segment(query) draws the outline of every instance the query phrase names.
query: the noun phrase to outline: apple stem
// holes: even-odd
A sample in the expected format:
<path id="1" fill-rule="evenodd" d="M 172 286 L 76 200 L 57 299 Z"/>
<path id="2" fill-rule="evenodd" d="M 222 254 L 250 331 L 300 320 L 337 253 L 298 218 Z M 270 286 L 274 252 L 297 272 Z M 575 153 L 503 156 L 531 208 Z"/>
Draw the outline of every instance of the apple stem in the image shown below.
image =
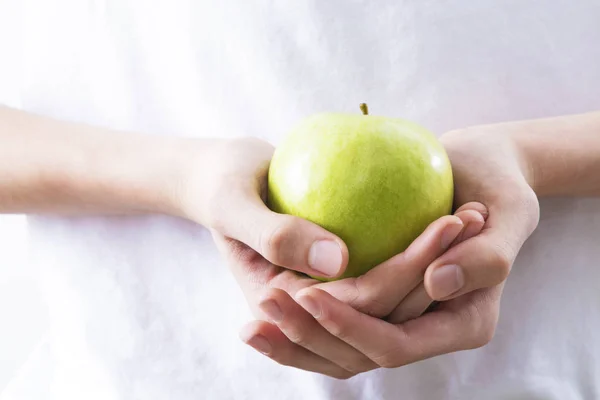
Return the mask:
<path id="1" fill-rule="evenodd" d="M 359 107 L 360 107 L 360 109 L 365 116 L 368 115 L 368 107 L 366 103 L 361 103 Z"/>

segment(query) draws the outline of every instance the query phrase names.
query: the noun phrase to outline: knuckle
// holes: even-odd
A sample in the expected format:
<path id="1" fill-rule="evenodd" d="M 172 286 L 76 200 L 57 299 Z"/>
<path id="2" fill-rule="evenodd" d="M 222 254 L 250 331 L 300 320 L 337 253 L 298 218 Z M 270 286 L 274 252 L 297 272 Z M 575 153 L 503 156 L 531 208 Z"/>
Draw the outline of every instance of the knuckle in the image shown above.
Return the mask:
<path id="1" fill-rule="evenodd" d="M 526 234 L 531 235 L 536 228 L 539 222 L 540 216 L 540 210 L 539 201 L 532 189 L 528 186 L 529 195 L 524 196 L 523 203 L 523 209 L 524 219 L 526 222 Z"/>
<path id="2" fill-rule="evenodd" d="M 282 216 L 281 221 L 275 228 L 262 235 L 260 239 L 260 245 L 261 253 L 272 262 L 276 264 L 284 263 L 286 250 L 293 239 L 294 232 L 297 224 L 294 217 L 286 216 Z"/>
<path id="3" fill-rule="evenodd" d="M 351 304 L 353 307 L 368 315 L 381 318 L 389 314 L 391 311 L 392 306 L 381 300 L 382 298 L 391 298 L 384 290 L 383 292 L 381 287 L 375 287 L 371 285 L 365 284 L 364 275 L 355 278 L 354 282 L 355 290 L 357 295 Z"/>
<path id="4" fill-rule="evenodd" d="M 492 341 L 495 335 L 496 329 L 496 324 L 485 321 L 481 324 L 479 332 L 478 337 L 479 340 L 475 343 L 480 347 L 484 346 Z"/>
<path id="5" fill-rule="evenodd" d="M 381 301 L 377 298 L 376 294 L 371 295 L 365 299 L 361 307 L 361 311 L 367 315 L 380 318 L 384 317 L 390 313 L 390 307 L 385 303 Z"/>
<path id="6" fill-rule="evenodd" d="M 482 347 L 490 343 L 495 335 L 497 323 L 497 312 L 486 307 L 483 307 L 483 302 L 479 303 L 475 303 L 467 308 L 465 317 L 469 321 L 464 325 L 469 327 L 469 339 L 466 344 L 466 349 L 474 349 Z"/>
<path id="7" fill-rule="evenodd" d="M 346 323 L 334 322 L 330 320 L 327 323 L 328 327 L 327 328 L 330 333 L 334 336 L 343 341 L 347 341 L 351 339 L 352 332 L 352 328 Z"/>
<path id="8" fill-rule="evenodd" d="M 519 225 L 521 229 L 519 233 L 527 238 L 535 230 L 539 222 L 540 216 L 540 210 L 539 201 L 536 194 L 529 185 L 519 182 L 514 185 L 515 189 L 512 196 L 507 201 L 506 207 L 514 210 L 515 216 L 518 220 Z"/>
<path id="9" fill-rule="evenodd" d="M 313 337 L 310 332 L 303 328 L 294 326 L 289 328 L 284 331 L 286 335 L 291 342 L 299 346 L 306 348 L 310 347 L 313 341 Z"/>
<path id="10" fill-rule="evenodd" d="M 471 338 L 470 343 L 468 349 L 474 349 L 482 347 L 490 343 L 495 335 L 496 325 L 490 322 L 486 319 L 480 319 L 475 325 Z"/>
<path id="11" fill-rule="evenodd" d="M 513 249 L 513 246 L 505 239 L 501 244 L 495 244 L 493 248 L 492 261 L 492 265 L 498 277 L 499 282 L 505 280 L 508 276 L 512 267 L 513 261 L 516 256 L 516 249 Z"/>

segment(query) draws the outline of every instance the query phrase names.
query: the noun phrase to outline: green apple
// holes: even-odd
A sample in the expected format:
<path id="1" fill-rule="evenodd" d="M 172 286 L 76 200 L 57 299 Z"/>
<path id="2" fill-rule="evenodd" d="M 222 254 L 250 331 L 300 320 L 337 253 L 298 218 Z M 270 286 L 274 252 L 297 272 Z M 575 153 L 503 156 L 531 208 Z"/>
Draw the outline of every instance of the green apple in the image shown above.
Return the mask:
<path id="1" fill-rule="evenodd" d="M 362 114 L 323 113 L 308 118 L 296 126 L 274 153 L 268 176 L 268 205 L 275 212 L 297 216 L 313 222 L 339 236 L 348 245 L 349 261 L 346 271 L 340 278 L 359 276 L 380 263 L 405 250 L 414 239 L 418 237 L 430 223 L 452 211 L 453 197 L 453 180 L 451 166 L 445 150 L 433 134 L 420 125 L 403 119 L 369 115 L 366 106 L 361 103 Z"/>

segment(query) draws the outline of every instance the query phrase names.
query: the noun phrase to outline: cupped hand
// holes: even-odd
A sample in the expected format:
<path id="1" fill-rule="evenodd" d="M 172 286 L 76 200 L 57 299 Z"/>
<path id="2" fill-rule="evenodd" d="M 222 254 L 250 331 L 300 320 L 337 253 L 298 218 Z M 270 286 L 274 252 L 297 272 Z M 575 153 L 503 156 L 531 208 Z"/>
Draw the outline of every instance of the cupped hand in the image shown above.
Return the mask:
<path id="1" fill-rule="evenodd" d="M 225 142 L 215 156 L 220 161 L 218 171 L 212 171 L 214 179 L 206 190 L 211 196 L 204 206 L 207 210 L 203 219 L 211 230 L 219 248 L 226 258 L 255 315 L 262 320 L 262 325 L 246 328 L 242 334 L 244 340 L 265 353 L 269 353 L 285 340 L 288 350 L 271 354 L 273 358 L 282 363 L 338 377 L 344 377 L 376 367 L 366 356 L 329 333 L 322 327 L 291 298 L 300 290 L 313 286 L 348 293 L 358 287 L 354 278 L 324 284 L 304 274 L 333 277 L 343 273 L 348 257 L 347 249 L 339 238 L 316 225 L 295 217 L 274 213 L 265 206 L 266 177 L 273 148 L 267 143 L 254 139 L 245 139 Z M 370 311 L 375 315 L 384 316 L 393 310 L 402 299 L 395 294 L 409 289 L 398 290 L 397 281 L 402 281 L 406 288 L 413 288 L 421 282 L 425 268 L 451 245 L 473 229 L 480 230 L 484 220 L 478 211 L 482 205 L 473 204 L 473 209 L 465 208 L 454 216 L 447 216 L 435 221 L 407 251 L 377 268 L 380 273 L 364 275 L 359 281 L 378 289 L 368 297 L 356 297 L 347 301 L 356 307 L 361 302 L 368 308 L 377 305 Z M 391 279 L 403 270 L 410 272 L 410 279 Z M 304 332 L 311 332 L 312 338 L 303 339 Z M 381 274 L 389 275 L 381 285 Z M 423 311 L 429 304 L 422 303 Z"/>
<path id="2" fill-rule="evenodd" d="M 359 277 L 323 283 L 294 274 L 295 285 L 280 285 L 279 277 L 258 288 L 261 295 L 258 305 L 263 314 L 257 316 L 259 320 L 249 323 L 242 331 L 242 340 L 278 363 L 343 379 L 380 367 L 367 351 L 368 347 L 360 348 L 346 341 L 345 334 L 332 329 L 310 314 L 313 310 L 303 302 L 304 298 L 298 296 L 309 288 L 323 294 L 355 312 L 354 317 L 359 317 L 349 322 L 350 326 L 356 324 L 361 325 L 363 318 L 379 319 L 388 316 L 404 302 L 406 297 L 422 284 L 426 268 L 448 249 L 479 233 L 485 222 L 486 210 L 480 203 L 469 203 L 454 215 L 443 217 L 435 221 L 403 252 Z M 424 313 L 431 303 L 431 298 L 425 297 L 411 300 L 410 308 L 404 311 L 404 318 L 414 318 Z M 251 266 L 242 262 L 235 265 L 246 269 Z M 366 343 L 380 339 L 374 335 Z M 291 271 L 281 270 L 281 274 L 285 275 Z"/>
<path id="3" fill-rule="evenodd" d="M 271 315 L 270 322 L 256 321 L 248 326 L 242 336 L 251 343 L 254 338 L 271 357 L 280 363 L 344 378 L 376 367 L 396 367 L 441 354 L 482 346 L 491 340 L 496 326 L 503 283 L 521 246 L 537 226 L 539 210 L 536 196 L 526 182 L 527 166 L 508 137 L 488 128 L 447 134 L 441 138 L 451 159 L 455 177 L 457 214 L 478 210 L 485 222 L 476 218 L 466 222 L 449 250 L 428 259 L 427 246 L 419 247 L 443 219 L 435 223 L 406 251 L 359 278 L 309 285 L 297 293 L 272 290 L 267 296 L 266 302 L 279 304 L 276 319 Z M 419 317 L 433 300 L 441 301 L 434 310 Z M 348 346 L 342 346 L 333 339 L 339 339 Z M 318 326 L 325 329 L 331 336 L 324 334 Z M 294 296 L 301 309 L 289 296 Z"/>

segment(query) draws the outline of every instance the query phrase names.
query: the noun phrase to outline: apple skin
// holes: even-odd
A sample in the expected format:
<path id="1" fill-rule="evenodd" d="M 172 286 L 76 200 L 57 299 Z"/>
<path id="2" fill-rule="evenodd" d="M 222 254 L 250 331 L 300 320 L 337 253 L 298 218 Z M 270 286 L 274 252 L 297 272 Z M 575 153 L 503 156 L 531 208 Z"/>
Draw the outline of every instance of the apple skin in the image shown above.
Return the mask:
<path id="1" fill-rule="evenodd" d="M 369 115 L 333 113 L 323 113 L 307 118 L 294 128 L 275 152 L 270 165 L 268 179 L 268 206 L 275 212 L 298 216 L 317 224 L 340 237 L 347 245 L 349 252 L 349 262 L 345 273 L 337 279 L 362 275 L 375 266 L 403 251 L 419 236 L 430 223 L 452 211 L 454 189 L 451 165 L 443 146 L 432 133 L 417 124 L 403 119 Z"/>

